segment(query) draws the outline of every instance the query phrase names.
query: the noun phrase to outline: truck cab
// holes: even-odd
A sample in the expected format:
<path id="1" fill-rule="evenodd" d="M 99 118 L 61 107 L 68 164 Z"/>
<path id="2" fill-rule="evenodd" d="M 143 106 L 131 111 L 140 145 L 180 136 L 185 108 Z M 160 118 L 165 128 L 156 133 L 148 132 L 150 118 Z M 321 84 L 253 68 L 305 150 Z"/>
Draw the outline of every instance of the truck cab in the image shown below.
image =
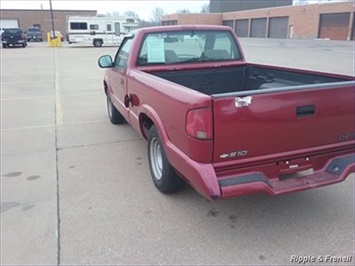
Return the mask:
<path id="1" fill-rule="evenodd" d="M 10 46 L 19 46 L 26 47 L 27 45 L 27 41 L 26 36 L 22 30 L 23 29 L 17 28 L 8 28 L 4 30 L 4 31 L 1 35 L 2 48 L 7 48 Z"/>
<path id="2" fill-rule="evenodd" d="M 29 27 L 25 32 L 27 35 L 27 40 L 28 42 L 33 41 L 37 41 L 42 42 L 43 40 L 43 33 L 41 29 L 37 27 Z"/>

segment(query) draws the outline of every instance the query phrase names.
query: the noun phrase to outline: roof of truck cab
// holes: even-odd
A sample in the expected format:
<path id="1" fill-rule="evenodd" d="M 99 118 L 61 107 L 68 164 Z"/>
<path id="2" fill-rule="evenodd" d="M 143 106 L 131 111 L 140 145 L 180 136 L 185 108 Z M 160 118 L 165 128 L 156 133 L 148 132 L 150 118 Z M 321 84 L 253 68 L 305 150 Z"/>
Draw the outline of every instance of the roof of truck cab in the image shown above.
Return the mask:
<path id="1" fill-rule="evenodd" d="M 196 25 L 190 24 L 192 25 L 182 25 L 164 26 L 148 27 L 135 30 L 135 33 L 141 32 L 145 33 L 152 32 L 171 31 L 175 31 L 192 30 L 228 30 L 232 29 L 228 26 L 216 25 Z"/>

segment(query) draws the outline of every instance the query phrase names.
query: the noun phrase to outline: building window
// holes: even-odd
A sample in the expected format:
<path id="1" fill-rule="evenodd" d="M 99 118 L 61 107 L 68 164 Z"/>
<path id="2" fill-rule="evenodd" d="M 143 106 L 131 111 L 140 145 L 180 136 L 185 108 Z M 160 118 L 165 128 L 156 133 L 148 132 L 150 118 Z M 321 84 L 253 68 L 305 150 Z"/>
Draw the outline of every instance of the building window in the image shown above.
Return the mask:
<path id="1" fill-rule="evenodd" d="M 177 23 L 178 25 L 177 20 L 169 20 L 167 21 L 163 21 L 162 24 L 163 26 L 172 25 L 177 25 Z"/>
<path id="2" fill-rule="evenodd" d="M 107 24 L 107 31 L 112 31 L 112 25 L 111 24 Z"/>
<path id="3" fill-rule="evenodd" d="M 90 30 L 98 30 L 99 28 L 100 27 L 96 24 L 90 24 L 89 28 L 90 26 Z"/>
<path id="4" fill-rule="evenodd" d="M 81 22 L 71 22 L 70 24 L 70 28 L 74 30 L 87 30 L 87 23 Z"/>

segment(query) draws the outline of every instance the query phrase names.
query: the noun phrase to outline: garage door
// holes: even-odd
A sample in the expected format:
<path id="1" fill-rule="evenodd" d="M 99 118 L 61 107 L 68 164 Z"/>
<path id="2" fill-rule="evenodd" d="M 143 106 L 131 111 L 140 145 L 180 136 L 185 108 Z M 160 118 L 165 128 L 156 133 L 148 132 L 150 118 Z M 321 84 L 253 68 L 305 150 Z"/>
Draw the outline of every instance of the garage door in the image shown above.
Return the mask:
<path id="1" fill-rule="evenodd" d="M 328 38 L 334 40 L 347 40 L 349 23 L 350 15 L 350 13 L 333 13 L 331 14 L 322 14 L 320 15 L 320 19 L 319 38 Z"/>
<path id="2" fill-rule="evenodd" d="M 269 19 L 269 30 L 268 37 L 271 38 L 287 38 L 288 24 L 288 17 L 274 17 Z"/>
<path id="3" fill-rule="evenodd" d="M 1 28 L 18 28 L 19 26 L 18 20 L 16 19 L 0 19 L 0 24 Z"/>
<path id="4" fill-rule="evenodd" d="M 18 20 L 16 19 L 0 19 L 0 33 L 2 33 L 4 29 L 9 28 L 18 28 L 19 26 Z"/>
<path id="5" fill-rule="evenodd" d="M 236 20 L 236 26 L 235 31 L 238 37 L 248 37 L 249 25 L 249 21 L 248 19 L 244 19 L 242 20 Z"/>
<path id="6" fill-rule="evenodd" d="M 266 34 L 266 18 L 260 18 L 256 19 L 252 19 L 251 22 L 251 37 L 254 37 L 265 38 Z"/>

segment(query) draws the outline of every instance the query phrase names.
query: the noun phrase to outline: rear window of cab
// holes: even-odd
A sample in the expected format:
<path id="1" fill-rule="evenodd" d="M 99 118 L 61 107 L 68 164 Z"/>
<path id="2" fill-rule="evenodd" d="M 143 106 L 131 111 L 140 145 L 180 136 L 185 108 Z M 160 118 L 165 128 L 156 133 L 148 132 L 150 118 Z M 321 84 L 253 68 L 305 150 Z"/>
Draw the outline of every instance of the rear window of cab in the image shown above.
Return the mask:
<path id="1" fill-rule="evenodd" d="M 241 60 L 241 57 L 239 49 L 232 34 L 228 31 L 218 31 L 204 30 L 194 31 L 172 31 L 153 33 L 149 33 L 145 35 L 139 53 L 137 65 L 148 65 L 165 64 L 165 65 L 181 63 L 195 63 L 215 61 L 230 61 Z"/>

